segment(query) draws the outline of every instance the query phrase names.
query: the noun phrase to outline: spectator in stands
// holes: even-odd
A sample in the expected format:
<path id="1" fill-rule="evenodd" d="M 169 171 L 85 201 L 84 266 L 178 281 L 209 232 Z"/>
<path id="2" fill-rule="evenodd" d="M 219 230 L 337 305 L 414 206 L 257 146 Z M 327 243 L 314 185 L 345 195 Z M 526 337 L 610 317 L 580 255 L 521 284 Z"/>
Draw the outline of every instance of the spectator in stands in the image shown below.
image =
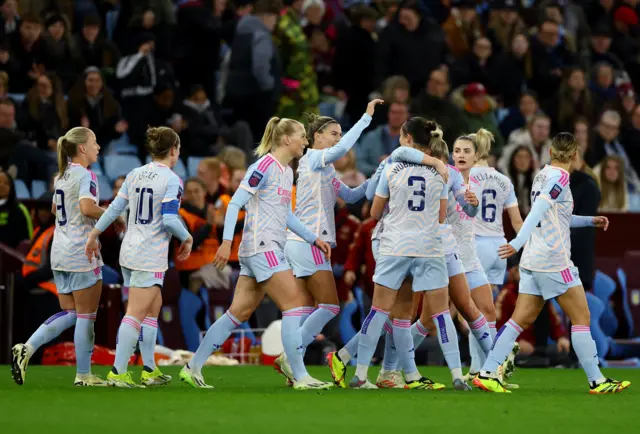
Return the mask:
<path id="1" fill-rule="evenodd" d="M 357 281 L 361 282 L 361 286 L 366 295 L 365 300 L 365 312 L 369 310 L 373 293 L 373 276 L 375 269 L 375 261 L 371 245 L 371 238 L 373 230 L 377 224 L 377 220 L 370 218 L 362 222 L 350 246 L 347 260 L 344 266 L 344 282 L 350 290 Z"/>
<path id="2" fill-rule="evenodd" d="M 153 125 L 158 125 L 169 126 L 175 131 L 180 134 L 187 128 L 188 124 L 178 112 L 175 100 L 175 92 L 173 88 L 169 86 L 160 84 L 155 87 L 153 93 L 152 105 L 147 117 L 148 124 Z"/>
<path id="3" fill-rule="evenodd" d="M 533 154 L 530 148 L 521 144 L 513 150 L 510 158 L 506 173 L 513 183 L 519 207 L 523 216 L 527 215 L 531 208 L 531 187 L 533 183 L 533 179 L 537 171 Z"/>
<path id="4" fill-rule="evenodd" d="M 60 80 L 52 73 L 47 73 L 39 76 L 35 84 L 28 92 L 18 115 L 18 127 L 27 132 L 30 138 L 36 141 L 39 149 L 48 150 L 55 153 L 57 148 L 57 139 L 62 136 L 69 126 L 68 111 Z"/>
<path id="5" fill-rule="evenodd" d="M 489 21 L 487 28 L 487 35 L 493 43 L 495 51 L 511 52 L 513 38 L 517 35 L 526 33 L 527 29 L 525 24 L 518 12 L 518 6 L 516 0 L 497 0 L 492 2 Z"/>
<path id="6" fill-rule="evenodd" d="M 574 123 L 573 133 L 578 143 L 578 155 L 574 166 L 576 171 L 580 171 L 589 174 L 597 183 L 597 178 L 591 167 L 586 163 L 585 158 L 589 149 L 590 139 L 590 125 L 588 120 L 583 117 L 577 117 Z"/>
<path id="7" fill-rule="evenodd" d="M 590 70 L 593 65 L 600 63 L 607 63 L 617 70 L 624 70 L 624 64 L 617 56 L 609 51 L 612 43 L 612 31 L 610 25 L 605 22 L 601 22 L 592 30 L 590 41 L 590 47 L 584 67 Z"/>
<path id="8" fill-rule="evenodd" d="M 9 81 L 9 77 L 8 73 L 4 71 L 0 71 L 0 100 L 4 100 L 4 99 L 8 98 Z"/>
<path id="9" fill-rule="evenodd" d="M 601 107 L 601 103 L 598 99 L 588 87 L 584 71 L 578 68 L 572 68 L 567 71 L 566 76 L 561 85 L 558 93 L 551 98 L 545 106 L 545 112 L 552 120 L 552 130 L 556 132 L 569 131 L 574 121 L 578 116 L 582 116 L 592 120 L 596 114 L 596 107 Z"/>
<path id="10" fill-rule="evenodd" d="M 523 145 L 529 147 L 534 158 L 536 168 L 542 167 L 550 162 L 550 149 L 551 145 L 550 132 L 551 123 L 549 117 L 543 113 L 537 113 L 530 120 L 525 128 L 513 131 L 509 137 L 508 144 L 504 149 L 498 164 L 501 170 L 506 171 L 512 154 L 515 149 Z"/>
<path id="11" fill-rule="evenodd" d="M 388 117 L 388 121 L 386 125 L 382 125 L 364 135 L 356 148 L 358 169 L 367 176 L 371 176 L 377 168 L 380 162 L 389 156 L 399 145 L 400 131 L 402 126 L 409 118 L 408 108 L 406 104 L 393 102 L 389 106 Z"/>
<path id="12" fill-rule="evenodd" d="M 602 193 L 602 197 L 599 203 L 598 212 L 602 213 L 613 212 L 627 212 L 629 206 L 628 202 L 627 185 L 625 178 L 625 173 L 624 160 L 620 157 L 616 155 L 607 155 L 599 165 L 594 168 L 594 171 L 598 177 Z"/>
<path id="13" fill-rule="evenodd" d="M 380 36 L 377 47 L 374 84 L 380 84 L 388 77 L 394 75 L 402 75 L 408 79 L 411 87 L 411 94 L 415 95 L 422 89 L 432 71 L 445 64 L 448 50 L 443 29 L 421 11 L 421 4 L 416 0 L 405 0 L 400 4 L 397 16 L 384 30 Z"/>
<path id="14" fill-rule="evenodd" d="M 494 56 L 491 41 L 485 37 L 478 37 L 472 44 L 472 50 L 463 56 L 453 64 L 451 73 L 454 87 L 458 87 L 470 83 L 477 82 L 483 84 L 490 94 L 495 95 L 499 94 L 500 81 L 498 81 L 500 65 L 497 56 Z"/>
<path id="15" fill-rule="evenodd" d="M 5 172 L 0 172 L 0 242 L 14 249 L 23 241 L 32 239 L 33 227 L 31 217 L 28 210 L 22 203 L 17 200 L 14 180 Z"/>
<path id="16" fill-rule="evenodd" d="M 480 83 L 471 83 L 462 88 L 457 89 L 452 96 L 452 101 L 462 109 L 462 118 L 464 122 L 464 126 L 470 131 L 476 131 L 483 127 L 494 134 L 495 140 L 491 150 L 492 155 L 500 155 L 505 144 L 502 136 L 499 131 L 495 116 L 495 111 L 497 108 L 497 102 L 491 97 L 487 95 L 487 91 L 484 85 Z"/>
<path id="17" fill-rule="evenodd" d="M 638 73 L 638 62 L 637 57 L 640 53 L 640 41 L 638 41 L 638 26 L 639 20 L 637 12 L 631 6 L 623 5 L 615 9 L 613 17 L 613 39 L 610 51 L 625 62 L 625 69 L 633 76 L 634 72 Z"/>
<path id="18" fill-rule="evenodd" d="M 547 17 L 541 24 L 537 34 L 531 39 L 532 61 L 532 76 L 529 85 L 539 96 L 541 101 L 546 101 L 555 94 L 558 90 L 562 80 L 563 70 L 573 64 L 573 55 L 567 47 L 566 42 L 561 36 L 559 27 L 557 23 Z"/>
<path id="19" fill-rule="evenodd" d="M 181 135 L 185 154 L 192 156 L 207 156 L 217 154 L 223 143 L 234 144 L 250 153 L 254 146 L 249 126 L 244 122 L 239 122 L 231 128 L 224 123 L 217 108 L 209 100 L 203 86 L 196 85 L 191 90 L 188 96 L 177 109 L 187 126 Z"/>
<path id="20" fill-rule="evenodd" d="M 596 128 L 596 136 L 587 159 L 587 162 L 593 167 L 600 163 L 606 155 L 618 155 L 624 162 L 625 177 L 629 188 L 634 192 L 640 191 L 640 178 L 636 167 L 639 163 L 632 161 L 631 156 L 637 155 L 637 143 L 632 143 L 624 144 L 620 143 L 619 137 L 621 124 L 621 117 L 616 111 L 608 110 L 601 115 L 600 121 Z"/>
<path id="21" fill-rule="evenodd" d="M 51 269 L 50 251 L 55 227 L 55 216 L 51 211 L 51 204 L 53 200 L 53 193 L 47 192 L 42 195 L 38 200 L 35 209 L 35 226 L 31 242 L 30 248 L 26 256 L 26 261 L 22 268 L 23 278 L 23 288 L 28 290 L 38 287 L 50 291 L 57 296 L 57 289 L 53 280 L 53 272 Z"/>
<path id="22" fill-rule="evenodd" d="M 362 223 L 350 212 L 350 208 L 342 199 L 338 198 L 336 202 L 335 215 L 336 241 L 336 247 L 332 249 L 331 262 L 338 295 L 338 300 L 342 303 L 348 301 L 351 285 L 347 285 L 344 279 L 345 266 L 349 257 L 350 247 L 353 243 Z"/>
<path id="23" fill-rule="evenodd" d="M 232 172 L 237 171 L 246 170 L 247 166 L 247 154 L 237 147 L 230 145 L 228 146 L 224 146 L 217 155 L 217 159 L 221 162 L 221 173 L 219 179 L 221 185 L 224 191 L 228 191 L 229 185 L 231 182 Z"/>
<path id="24" fill-rule="evenodd" d="M 176 21 L 173 4 L 171 0 L 153 0 L 142 2 L 132 2 L 133 9 L 128 21 L 128 26 L 129 30 L 127 33 L 128 37 L 135 40 L 136 36 L 143 32 L 150 32 L 154 34 L 156 45 L 156 56 L 160 59 L 165 59 L 169 60 L 171 57 L 171 44 L 173 32 Z"/>
<path id="25" fill-rule="evenodd" d="M 175 44 L 174 59 L 177 67 L 176 72 L 180 82 L 187 84 L 202 84 L 210 98 L 214 101 L 216 96 L 215 81 L 216 73 L 220 64 L 221 29 L 220 24 L 220 11 L 216 8 L 214 14 L 211 7 L 213 1 L 194 0 L 192 1 L 181 1 L 178 6 L 176 14 L 177 22 L 177 28 L 174 40 Z"/>
<path id="26" fill-rule="evenodd" d="M 465 56 L 470 52 L 475 40 L 483 36 L 483 29 L 476 11 L 477 3 L 475 0 L 451 0 L 452 9 L 449 16 L 446 21 L 442 24 L 442 28 L 446 36 L 446 42 L 454 58 L 459 59 Z"/>
<path id="27" fill-rule="evenodd" d="M 640 104 L 637 104 L 631 112 L 630 121 L 629 125 L 626 126 L 621 133 L 621 139 L 623 143 L 627 143 L 632 145 L 628 149 L 630 162 L 637 173 L 640 172 L 640 146 L 637 145 L 640 144 Z"/>
<path id="28" fill-rule="evenodd" d="M 42 30 L 42 24 L 39 16 L 32 14 L 24 14 L 20 20 L 20 24 L 19 31 L 11 34 L 9 38 L 10 42 L 10 57 L 16 61 L 19 67 L 15 75 L 11 75 L 12 83 L 12 92 L 25 93 L 30 89 L 39 76 L 44 73 L 44 63 L 46 59 L 46 54 L 41 36 Z"/>
<path id="29" fill-rule="evenodd" d="M 98 143 L 105 149 L 111 141 L 120 137 L 128 128 L 127 122 L 122 118 L 120 105 L 109 89 L 105 87 L 103 77 L 98 67 L 89 67 L 84 72 L 83 76 L 69 92 L 69 117 L 71 125 L 80 125 L 91 129 L 95 134 Z"/>
<path id="30" fill-rule="evenodd" d="M 616 89 L 614 81 L 614 71 L 611 65 L 605 62 L 594 64 L 593 73 L 593 78 L 589 85 L 590 90 L 592 91 L 596 106 L 601 107 L 606 103 L 612 100 L 616 97 Z"/>
<path id="31" fill-rule="evenodd" d="M 318 88 L 324 93 L 333 94 L 333 90 L 331 86 L 333 57 L 335 52 L 335 44 L 337 36 L 337 30 L 332 21 L 334 15 L 332 11 L 327 9 L 323 0 L 304 0 L 301 12 L 303 16 L 302 23 L 304 33 L 310 45 L 313 61 L 314 68 L 318 79 L 317 84 Z"/>
<path id="32" fill-rule="evenodd" d="M 7 38 L 12 34 L 18 31 L 20 20 L 18 13 L 18 0 L 5 0 L 0 7 L 0 40 Z"/>
<path id="33" fill-rule="evenodd" d="M 280 80 L 281 74 L 278 60 L 271 34 L 274 31 L 281 5 L 280 0 L 260 0 L 255 5 L 254 14 L 244 16 L 239 20 L 233 42 L 228 76 L 225 90 L 226 98 L 226 105 L 233 109 L 233 116 L 235 120 L 245 120 L 249 125 L 254 138 L 261 137 L 265 126 L 269 119 L 275 111 L 280 93 Z"/>
<path id="34" fill-rule="evenodd" d="M 570 184 L 574 202 L 573 215 L 593 216 L 598 214 L 598 206 L 601 196 L 600 190 L 596 176 L 583 159 L 584 152 L 580 147 L 580 139 L 576 136 L 579 143 L 578 153 L 572 162 L 570 170 Z M 595 252 L 595 238 L 596 234 L 594 228 L 571 228 L 571 257 L 579 272 L 580 276 L 586 291 L 591 290 L 595 270 L 594 266 Z M 588 126 L 578 120 L 575 125 L 576 130 L 587 130 Z"/>
<path id="35" fill-rule="evenodd" d="M 202 160 L 199 164 L 197 170 L 197 177 L 203 181 L 205 185 L 207 194 L 206 198 L 207 204 L 216 204 L 221 194 L 224 194 L 224 190 L 221 186 L 219 181 L 221 174 L 221 163 L 219 159 L 214 157 L 210 157 Z"/>
<path id="36" fill-rule="evenodd" d="M 382 94 L 381 98 L 387 103 L 379 106 L 373 116 L 369 127 L 365 129 L 365 133 L 387 123 L 389 107 L 391 103 L 396 102 L 409 105 L 410 95 L 410 85 L 407 79 L 402 76 L 396 75 L 388 78 L 384 80 L 381 90 Z"/>
<path id="37" fill-rule="evenodd" d="M 498 81 L 500 84 L 500 93 L 504 107 L 510 107 L 516 105 L 519 97 L 523 91 L 527 89 L 527 81 L 531 78 L 533 69 L 532 64 L 532 55 L 528 38 L 525 34 L 518 34 L 512 39 L 510 52 L 503 53 L 499 62 Z"/>
<path id="38" fill-rule="evenodd" d="M 376 47 L 376 42 L 374 38 L 374 32 L 376 16 L 374 10 L 365 5 L 357 5 L 350 8 L 350 12 L 352 25 L 338 32 L 338 38 L 335 44 L 335 53 L 332 66 L 333 78 L 333 86 L 339 95 L 342 94 L 347 100 L 345 113 L 353 124 L 361 115 L 362 109 L 369 102 L 369 95 L 374 89 L 374 71 Z"/>
<path id="39" fill-rule="evenodd" d="M 124 117 L 128 122 L 129 127 L 128 134 L 132 142 L 141 148 L 145 142 L 145 134 L 147 126 L 146 118 L 152 102 L 152 94 L 157 81 L 155 59 L 153 52 L 155 44 L 153 33 L 144 33 L 139 36 L 136 53 L 124 57 L 117 63 L 116 76 L 120 90 L 122 111 Z"/>
<path id="40" fill-rule="evenodd" d="M 524 128 L 531 119 L 539 110 L 539 105 L 535 93 L 532 91 L 525 91 L 520 97 L 518 106 L 510 108 L 507 115 L 505 117 L 499 124 L 500 131 L 503 137 L 509 137 L 513 131 Z"/>
<path id="41" fill-rule="evenodd" d="M 117 196 L 118 193 L 123 183 L 126 178 L 125 176 L 118 176 L 113 182 L 112 189 L 112 193 L 113 197 Z M 127 221 L 126 218 L 125 221 Z"/>
<path id="42" fill-rule="evenodd" d="M 301 121 L 305 120 L 302 113 L 318 113 L 319 93 L 317 82 L 317 77 L 313 68 L 311 50 L 307 39 L 300 24 L 300 14 L 305 0 L 283 0 L 285 7 L 276 25 L 273 35 L 275 44 L 282 60 L 282 70 L 283 74 L 282 83 L 284 91 L 280 99 L 276 113 L 277 117 L 296 119 Z"/>
<path id="43" fill-rule="evenodd" d="M 606 104 L 606 108 L 611 108 L 619 113 L 621 117 L 621 129 L 626 130 L 630 125 L 633 112 L 637 104 L 636 94 L 631 83 L 625 82 L 618 86 L 615 98 Z"/>
<path id="44" fill-rule="evenodd" d="M 89 15 L 85 17 L 80 33 L 74 36 L 74 42 L 80 54 L 81 68 L 83 70 L 90 66 L 94 66 L 100 69 L 104 78 L 108 81 L 115 76 L 115 70 L 120 58 L 120 52 L 116 46 L 110 41 L 105 38 L 101 33 L 102 22 L 100 17 L 95 15 Z"/>
<path id="45" fill-rule="evenodd" d="M 20 66 L 18 62 L 11 54 L 10 49 L 9 40 L 0 38 L 0 71 L 8 76 L 14 77 L 20 73 Z M 5 90 L 8 92 L 8 81 Z"/>
<path id="46" fill-rule="evenodd" d="M 347 154 L 335 161 L 334 165 L 338 178 L 349 187 L 354 188 L 360 185 L 366 181 L 365 175 L 357 169 L 356 162 L 356 153 L 352 148 Z"/>
<path id="47" fill-rule="evenodd" d="M 52 14 L 45 19 L 45 31 L 43 36 L 46 53 L 46 59 L 45 63 L 47 70 L 55 71 L 62 83 L 63 89 L 66 92 L 74 85 L 78 76 L 79 68 L 82 66 L 79 58 L 80 54 L 72 38 L 67 17 L 59 14 Z"/>
<path id="48" fill-rule="evenodd" d="M 223 221 L 226 214 L 227 208 L 234 194 L 239 187 L 246 174 L 246 168 L 230 168 L 230 178 L 228 186 L 225 193 L 220 195 L 219 200 L 216 202 L 215 207 L 218 214 L 218 222 Z M 246 213 L 244 209 L 241 209 L 238 215 L 238 220 L 234 229 L 234 236 L 232 242 L 229 260 L 229 265 L 235 270 L 239 271 L 240 267 L 238 253 L 239 246 L 242 239 L 242 234 L 244 226 L 244 220 Z"/>
<path id="49" fill-rule="evenodd" d="M 449 101 L 447 97 L 449 93 L 450 87 L 447 70 L 443 68 L 432 71 L 429 79 L 425 88 L 413 99 L 410 111 L 412 115 L 419 116 L 436 121 L 441 126 L 444 133 L 444 140 L 452 147 L 456 138 L 463 134 L 467 129 L 464 123 L 461 110 Z"/>

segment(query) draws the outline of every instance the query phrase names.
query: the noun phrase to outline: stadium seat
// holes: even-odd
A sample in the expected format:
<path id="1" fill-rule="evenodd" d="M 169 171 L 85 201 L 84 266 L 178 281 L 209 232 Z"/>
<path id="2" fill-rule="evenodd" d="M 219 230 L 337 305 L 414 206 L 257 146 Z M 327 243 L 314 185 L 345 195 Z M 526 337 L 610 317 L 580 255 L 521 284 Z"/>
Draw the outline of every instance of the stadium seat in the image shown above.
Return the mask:
<path id="1" fill-rule="evenodd" d="M 111 155 L 109 156 L 105 156 L 104 161 L 104 167 L 105 173 L 109 178 L 110 180 L 114 180 L 120 176 L 125 176 L 132 170 L 142 165 L 140 161 L 136 156 L 128 155 Z"/>
<path id="2" fill-rule="evenodd" d="M 16 179 L 15 182 L 16 197 L 22 200 L 31 199 L 31 194 L 28 188 L 22 179 Z"/>
<path id="3" fill-rule="evenodd" d="M 611 295 L 614 293 L 617 286 L 615 281 L 609 276 L 597 270 L 593 282 L 593 294 L 602 301 L 604 307 L 604 311 L 600 321 L 600 325 L 607 336 L 613 337 L 618 327 L 618 320 L 613 309 L 610 304 Z"/>
<path id="4" fill-rule="evenodd" d="M 600 326 L 600 318 L 602 317 L 605 307 L 601 300 L 593 294 L 586 292 L 587 302 L 591 317 L 591 323 L 590 328 L 592 337 L 596 344 L 598 354 L 601 360 L 604 359 L 609 350 L 609 339 Z"/>
<path id="5" fill-rule="evenodd" d="M 188 177 L 187 170 L 185 166 L 183 161 L 179 158 L 172 170 L 183 180 L 184 180 Z M 145 161 L 147 164 L 151 162 L 151 157 L 147 155 L 146 161 Z"/>
<path id="6" fill-rule="evenodd" d="M 117 139 L 112 141 L 107 145 L 105 154 L 106 156 L 113 155 L 138 155 L 138 147 L 130 141 L 128 136 L 125 132 L 121 137 Z"/>
<path id="7" fill-rule="evenodd" d="M 628 299 L 627 274 L 623 268 L 619 268 L 617 271 L 617 276 L 620 283 L 622 294 L 623 310 L 625 319 L 627 323 L 627 329 L 625 332 L 625 337 L 632 337 L 634 329 L 634 323 L 630 308 Z"/>
<path id="8" fill-rule="evenodd" d="M 33 198 L 36 199 L 40 198 L 44 193 L 48 190 L 46 181 L 40 180 L 33 180 L 31 184 L 31 193 Z"/>
<path id="9" fill-rule="evenodd" d="M 108 179 L 104 175 L 98 177 L 99 187 L 99 195 L 100 193 L 99 201 L 110 201 L 113 197 L 113 193 L 112 186 Z"/>
<path id="10" fill-rule="evenodd" d="M 197 176 L 197 170 L 199 163 L 204 159 L 201 157 L 189 157 L 187 161 L 188 174 L 191 178 Z"/>

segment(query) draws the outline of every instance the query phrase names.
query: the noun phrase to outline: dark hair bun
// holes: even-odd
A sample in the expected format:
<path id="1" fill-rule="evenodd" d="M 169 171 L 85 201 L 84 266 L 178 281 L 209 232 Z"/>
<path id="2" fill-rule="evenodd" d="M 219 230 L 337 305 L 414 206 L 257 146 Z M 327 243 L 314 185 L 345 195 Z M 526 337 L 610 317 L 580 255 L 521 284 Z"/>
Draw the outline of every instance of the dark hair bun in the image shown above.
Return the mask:
<path id="1" fill-rule="evenodd" d="M 428 136 L 439 138 L 442 138 L 443 134 L 437 123 L 433 121 L 426 121 L 424 125 L 425 132 L 426 132 Z"/>
<path id="2" fill-rule="evenodd" d="M 159 141 L 162 134 L 162 132 L 159 128 L 153 127 L 151 127 L 147 129 L 147 136 L 150 141 L 154 141 L 155 142 Z"/>

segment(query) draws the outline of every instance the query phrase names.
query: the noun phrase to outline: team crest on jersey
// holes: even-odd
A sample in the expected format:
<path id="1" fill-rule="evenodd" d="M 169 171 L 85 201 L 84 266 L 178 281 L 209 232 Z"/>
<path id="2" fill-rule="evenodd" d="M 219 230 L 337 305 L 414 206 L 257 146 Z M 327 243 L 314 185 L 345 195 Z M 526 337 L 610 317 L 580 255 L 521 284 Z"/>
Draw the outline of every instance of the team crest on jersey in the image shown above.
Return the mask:
<path id="1" fill-rule="evenodd" d="M 249 186 L 256 188 L 255 187 L 259 184 L 263 177 L 263 176 L 264 175 L 257 171 L 254 171 L 251 175 L 248 181 Z"/>
<path id="2" fill-rule="evenodd" d="M 550 193 L 550 197 L 555 200 L 556 199 L 558 198 L 562 191 L 562 187 L 557 184 L 555 184 L 551 190 Z"/>
<path id="3" fill-rule="evenodd" d="M 97 196 L 97 186 L 95 182 L 93 181 L 91 181 L 90 186 L 90 191 L 91 195 L 96 196 Z"/>

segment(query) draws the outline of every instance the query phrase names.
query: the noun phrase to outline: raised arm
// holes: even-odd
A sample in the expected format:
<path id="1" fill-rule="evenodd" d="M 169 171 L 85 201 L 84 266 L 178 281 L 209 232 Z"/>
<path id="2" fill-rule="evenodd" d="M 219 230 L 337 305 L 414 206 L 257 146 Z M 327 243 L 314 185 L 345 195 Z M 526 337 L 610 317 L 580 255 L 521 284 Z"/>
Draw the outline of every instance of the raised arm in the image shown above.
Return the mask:
<path id="1" fill-rule="evenodd" d="M 347 203 L 355 203 L 362 199 L 366 194 L 369 185 L 371 181 L 367 179 L 365 182 L 357 187 L 353 188 L 349 187 L 340 180 L 340 188 L 338 192 L 338 196 L 343 199 Z"/>

